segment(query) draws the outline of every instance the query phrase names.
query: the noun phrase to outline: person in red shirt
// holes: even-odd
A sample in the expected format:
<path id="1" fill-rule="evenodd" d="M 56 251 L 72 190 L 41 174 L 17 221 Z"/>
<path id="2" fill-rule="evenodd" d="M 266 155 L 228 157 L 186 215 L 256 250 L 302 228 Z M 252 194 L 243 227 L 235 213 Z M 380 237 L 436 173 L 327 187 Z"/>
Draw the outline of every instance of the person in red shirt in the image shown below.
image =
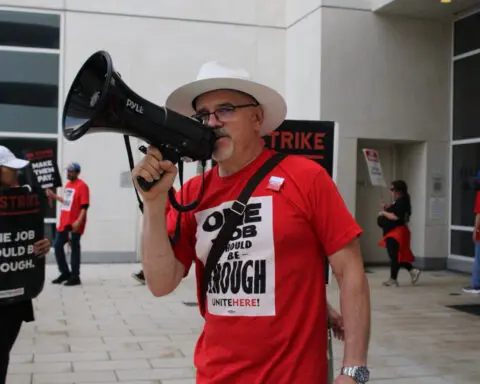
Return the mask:
<path id="1" fill-rule="evenodd" d="M 472 239 L 474 243 L 475 247 L 474 261 L 473 266 L 471 282 L 470 286 L 463 288 L 464 293 L 469 293 L 480 294 L 480 171 L 478 171 L 475 182 L 476 188 L 477 189 L 475 202 L 474 207 L 475 221 L 473 234 Z"/>
<path id="2" fill-rule="evenodd" d="M 195 349 L 196 382 L 200 384 L 312 383 L 328 384 L 327 339 L 327 305 L 325 279 L 325 257 L 329 261 L 340 288 L 341 315 L 343 319 L 344 345 L 343 367 L 334 384 L 366 383 L 369 379 L 367 356 L 370 328 L 370 296 L 358 239 L 362 231 L 348 210 L 337 188 L 325 169 L 317 163 L 302 156 L 286 156 L 259 184 L 249 199 L 241 219 L 210 278 L 205 304 L 198 307 L 206 322 Z M 165 218 L 165 206 L 178 169 L 169 161 L 164 161 L 159 150 L 150 146 L 145 157 L 132 169 L 135 185 L 144 202 L 142 246 L 142 263 L 148 287 L 154 296 L 164 296 L 175 290 L 194 263 L 199 301 L 204 268 L 211 246 L 238 196 L 253 175 L 275 152 L 265 147 L 261 138 L 278 128 L 286 116 L 286 105 L 282 96 L 273 89 L 252 81 L 244 70 L 230 68 L 214 62 L 203 65 L 197 80 L 176 90 L 167 98 L 166 107 L 182 115 L 193 116 L 216 131 L 217 138 L 212 158 L 217 164 L 205 174 L 205 191 L 197 208 L 181 214 L 179 240 L 172 245 L 170 241 L 175 232 L 178 214 L 173 208 Z M 185 201 L 196 201 L 202 184 L 202 176 L 196 176 L 187 181 L 177 195 L 178 202 L 183 191 Z M 149 181 L 158 180 L 150 190 L 144 191 L 138 185 L 137 176 Z"/>
<path id="3" fill-rule="evenodd" d="M 56 259 L 60 274 L 57 278 L 52 281 L 53 284 L 62 284 L 72 286 L 81 284 L 80 275 L 80 262 L 81 258 L 80 243 L 81 236 L 84 234 L 87 218 L 87 213 L 90 203 L 90 199 L 89 186 L 78 177 L 82 169 L 78 163 L 70 163 L 67 168 L 67 177 L 69 181 L 65 184 L 63 197 L 58 196 L 50 190 L 46 195 L 61 202 L 61 212 L 54 246 Z M 71 251 L 71 271 L 68 267 L 64 247 L 67 242 L 69 242 Z"/>

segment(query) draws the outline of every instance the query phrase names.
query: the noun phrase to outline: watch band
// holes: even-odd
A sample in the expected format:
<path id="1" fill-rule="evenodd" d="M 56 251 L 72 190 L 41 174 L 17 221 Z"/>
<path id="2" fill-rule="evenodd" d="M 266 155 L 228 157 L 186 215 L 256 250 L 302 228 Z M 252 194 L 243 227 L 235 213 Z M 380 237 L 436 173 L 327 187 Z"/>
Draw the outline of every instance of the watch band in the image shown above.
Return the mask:
<path id="1" fill-rule="evenodd" d="M 370 376 L 368 368 L 365 366 L 346 366 L 341 368 L 341 375 L 343 375 L 348 376 L 352 378 L 359 384 L 364 384 L 368 382 Z"/>

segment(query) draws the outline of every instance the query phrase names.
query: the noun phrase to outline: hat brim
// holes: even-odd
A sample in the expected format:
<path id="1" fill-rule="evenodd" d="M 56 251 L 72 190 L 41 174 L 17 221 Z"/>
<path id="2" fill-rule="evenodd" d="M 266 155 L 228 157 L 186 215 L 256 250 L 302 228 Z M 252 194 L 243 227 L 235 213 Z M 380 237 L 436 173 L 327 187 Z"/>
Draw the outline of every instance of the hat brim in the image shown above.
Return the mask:
<path id="1" fill-rule="evenodd" d="M 204 93 L 217 90 L 226 89 L 240 91 L 250 95 L 256 99 L 262 106 L 264 113 L 264 120 L 260 132 L 262 136 L 266 135 L 277 129 L 286 118 L 287 108 L 285 100 L 278 92 L 271 88 L 255 82 L 247 80 L 234 78 L 215 78 L 195 81 L 180 87 L 171 93 L 166 102 L 166 107 L 180 114 L 187 116 L 191 116 L 196 113 L 192 105 L 193 100 Z"/>
<path id="2" fill-rule="evenodd" d="M 3 164 L 2 165 L 8 168 L 18 170 L 25 168 L 29 163 L 29 161 L 15 158 Z"/>

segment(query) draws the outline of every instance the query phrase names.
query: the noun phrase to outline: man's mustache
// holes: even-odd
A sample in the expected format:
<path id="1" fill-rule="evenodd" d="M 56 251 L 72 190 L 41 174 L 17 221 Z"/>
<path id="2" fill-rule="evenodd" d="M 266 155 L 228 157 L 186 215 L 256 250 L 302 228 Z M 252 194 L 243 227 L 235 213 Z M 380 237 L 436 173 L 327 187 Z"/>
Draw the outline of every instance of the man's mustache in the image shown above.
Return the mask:
<path id="1" fill-rule="evenodd" d="M 215 128 L 214 130 L 215 136 L 216 134 L 217 139 L 224 137 L 230 137 L 230 136 L 227 132 L 223 127 L 218 127 L 220 128 Z"/>

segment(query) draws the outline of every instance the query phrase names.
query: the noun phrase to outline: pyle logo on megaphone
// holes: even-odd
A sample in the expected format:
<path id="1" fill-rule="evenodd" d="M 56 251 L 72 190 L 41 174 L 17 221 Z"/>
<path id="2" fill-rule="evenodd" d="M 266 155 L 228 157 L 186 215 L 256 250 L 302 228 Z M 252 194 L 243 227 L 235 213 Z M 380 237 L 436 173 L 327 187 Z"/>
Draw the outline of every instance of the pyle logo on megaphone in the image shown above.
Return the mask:
<path id="1" fill-rule="evenodd" d="M 144 107 L 138 103 L 128 98 L 127 97 L 126 107 L 131 109 L 140 114 L 144 114 Z"/>

